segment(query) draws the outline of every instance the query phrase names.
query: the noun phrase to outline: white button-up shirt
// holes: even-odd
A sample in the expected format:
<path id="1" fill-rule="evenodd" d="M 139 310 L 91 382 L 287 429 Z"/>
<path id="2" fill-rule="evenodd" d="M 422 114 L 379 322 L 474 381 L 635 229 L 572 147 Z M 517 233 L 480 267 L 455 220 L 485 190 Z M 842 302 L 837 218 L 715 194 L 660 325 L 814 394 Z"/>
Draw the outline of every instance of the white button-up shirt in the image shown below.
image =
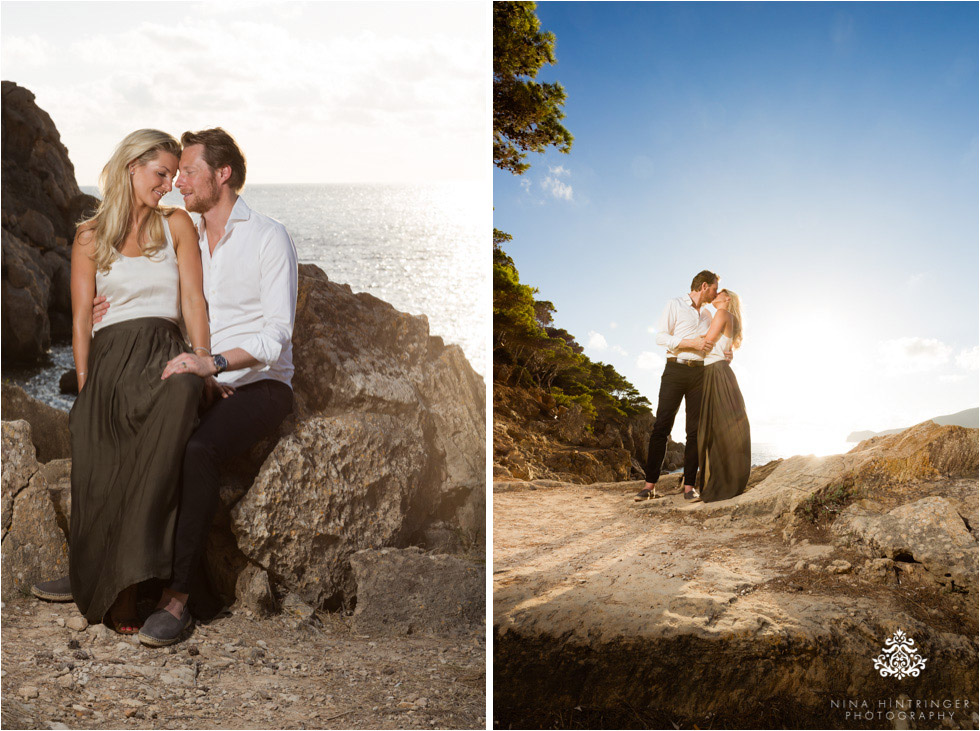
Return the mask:
<path id="1" fill-rule="evenodd" d="M 205 295 L 208 303 L 212 353 L 216 354 L 240 347 L 260 362 L 249 368 L 223 372 L 217 377 L 220 382 L 241 386 L 265 379 L 274 379 L 290 385 L 294 369 L 292 358 L 292 341 L 298 285 L 298 255 L 292 239 L 280 222 L 251 210 L 242 198 L 238 197 L 225 228 L 225 233 L 210 253 L 203 215 L 198 225 Z"/>
<path id="2" fill-rule="evenodd" d="M 669 357 L 676 357 L 679 361 L 704 360 L 700 354 L 686 350 L 678 354 L 679 344 L 684 339 L 693 339 L 707 334 L 712 319 L 705 305 L 698 311 L 688 293 L 679 297 L 669 300 L 656 326 L 656 343 L 667 348 Z"/>

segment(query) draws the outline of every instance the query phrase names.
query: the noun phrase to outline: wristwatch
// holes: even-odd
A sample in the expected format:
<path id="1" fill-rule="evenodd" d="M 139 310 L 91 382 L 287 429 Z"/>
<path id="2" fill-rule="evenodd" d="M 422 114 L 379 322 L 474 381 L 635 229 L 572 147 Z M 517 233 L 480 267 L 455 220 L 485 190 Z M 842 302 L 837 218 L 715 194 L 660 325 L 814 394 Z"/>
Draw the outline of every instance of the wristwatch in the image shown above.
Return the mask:
<path id="1" fill-rule="evenodd" d="M 228 366 L 228 361 L 222 354 L 216 354 L 212 356 L 213 363 L 216 369 L 215 375 L 219 374 L 227 370 Z"/>

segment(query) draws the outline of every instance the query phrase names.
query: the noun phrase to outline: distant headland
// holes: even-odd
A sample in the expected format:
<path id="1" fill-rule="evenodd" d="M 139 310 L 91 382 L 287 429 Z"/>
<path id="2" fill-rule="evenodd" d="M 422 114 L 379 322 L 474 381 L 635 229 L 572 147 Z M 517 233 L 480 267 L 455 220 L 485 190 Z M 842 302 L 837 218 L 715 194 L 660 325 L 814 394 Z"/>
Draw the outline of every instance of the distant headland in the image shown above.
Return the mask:
<path id="1" fill-rule="evenodd" d="M 969 428 L 980 428 L 980 408 L 975 407 L 953 414 L 935 417 L 930 420 L 939 425 L 951 425 Z M 898 428 L 878 432 L 868 431 L 856 431 L 848 435 L 846 442 L 855 443 L 874 437 L 898 433 L 909 427 Z"/>

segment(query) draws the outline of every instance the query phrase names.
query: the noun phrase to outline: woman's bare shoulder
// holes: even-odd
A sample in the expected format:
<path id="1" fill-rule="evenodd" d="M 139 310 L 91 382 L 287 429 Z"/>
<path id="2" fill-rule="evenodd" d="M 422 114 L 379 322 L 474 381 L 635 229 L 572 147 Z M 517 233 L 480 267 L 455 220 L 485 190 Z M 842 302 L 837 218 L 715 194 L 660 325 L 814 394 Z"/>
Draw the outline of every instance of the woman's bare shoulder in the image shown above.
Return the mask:
<path id="1" fill-rule="evenodd" d="M 168 220 L 171 232 L 175 239 L 192 241 L 196 243 L 198 238 L 197 230 L 192 219 L 185 209 L 177 208 L 170 213 Z"/>
<path id="2" fill-rule="evenodd" d="M 97 224 L 95 220 L 92 219 L 82 222 L 77 226 L 74 242 L 79 245 L 86 246 L 93 244 L 95 239 L 95 232 Z"/>

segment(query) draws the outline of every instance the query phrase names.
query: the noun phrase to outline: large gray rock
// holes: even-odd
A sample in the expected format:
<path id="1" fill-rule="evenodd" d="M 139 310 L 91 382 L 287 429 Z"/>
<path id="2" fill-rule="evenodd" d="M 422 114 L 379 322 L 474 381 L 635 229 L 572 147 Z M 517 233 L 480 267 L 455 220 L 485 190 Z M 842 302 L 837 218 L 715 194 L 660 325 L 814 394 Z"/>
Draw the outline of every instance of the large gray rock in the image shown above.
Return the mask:
<path id="1" fill-rule="evenodd" d="M 2 407 L 3 419 L 9 421 L 22 419 L 27 421 L 31 426 L 32 439 L 37 452 L 37 458 L 40 463 L 71 457 L 71 440 L 68 424 L 68 414 L 41 402 L 28 395 L 21 387 L 12 384 L 2 383 Z"/>
<path id="2" fill-rule="evenodd" d="M 283 439 L 253 450 L 266 457 L 253 481 L 236 477 L 223 488 L 222 497 L 241 557 L 267 571 L 274 584 L 316 606 L 338 606 L 354 597 L 355 587 L 348 559 L 354 551 L 389 546 L 425 545 L 451 551 L 481 548 L 485 543 L 485 387 L 458 348 L 429 335 L 426 318 L 402 313 L 369 294 L 353 294 L 349 287 L 331 283 L 320 269 L 302 264 L 294 335 L 295 413 L 283 428 Z M 245 564 L 222 550 L 217 562 L 241 570 Z M 241 595 L 239 582 L 221 580 Z"/>
<path id="3" fill-rule="evenodd" d="M 364 550 L 352 555 L 350 560 L 357 583 L 357 605 L 354 615 L 354 625 L 358 632 L 401 635 L 422 633 L 448 635 L 472 632 L 473 628 L 483 626 L 485 619 L 485 565 L 474 560 L 447 555 L 429 555 L 416 548 L 400 549 L 387 548 L 379 550 Z"/>
<path id="4" fill-rule="evenodd" d="M 70 244 L 78 220 L 95 209 L 98 200 L 80 192 L 68 153 L 51 118 L 36 105 L 32 93 L 9 80 L 2 83 L 2 251 L 2 339 L 4 361 L 35 363 L 42 357 L 52 337 L 67 337 L 70 333 Z"/>
<path id="5" fill-rule="evenodd" d="M 429 336 L 427 318 L 405 314 L 367 293 L 353 294 L 349 286 L 335 284 L 316 266 L 301 265 L 294 343 L 296 411 L 297 418 L 355 412 L 388 414 L 423 434 L 424 447 L 434 464 L 425 489 L 431 515 L 439 519 L 451 518 L 473 490 L 485 491 L 485 384 L 456 345 L 446 346 L 440 337 Z"/>
<path id="6" fill-rule="evenodd" d="M 942 585 L 976 589 L 978 551 L 977 544 L 958 512 L 948 500 L 935 495 L 904 505 L 883 514 L 864 501 L 848 506 L 834 523 L 832 529 L 844 543 L 861 547 L 870 557 L 920 563 Z"/>
<path id="7" fill-rule="evenodd" d="M 275 447 L 249 491 L 231 510 L 232 528 L 241 551 L 253 562 L 266 570 L 305 601 L 315 606 L 334 605 L 356 593 L 348 557 L 358 550 L 395 545 L 405 546 L 426 518 L 421 500 L 430 479 L 430 454 L 424 449 L 423 434 L 391 416 L 375 414 L 350 414 L 333 417 L 314 417 L 303 422 Z"/>
<path id="8" fill-rule="evenodd" d="M 751 479 L 747 490 L 736 498 L 705 504 L 704 511 L 710 514 L 788 523 L 790 531 L 805 521 L 804 516 L 828 496 L 843 489 L 847 494 L 861 493 L 873 497 L 880 492 L 894 493 L 893 501 L 911 502 L 922 496 L 915 495 L 924 481 L 976 476 L 979 465 L 977 430 L 954 426 L 941 426 L 929 421 L 910 428 L 898 434 L 879 437 L 863 442 L 846 454 L 825 456 L 795 456 L 755 470 L 761 480 Z"/>
<path id="9" fill-rule="evenodd" d="M 68 569 L 67 545 L 63 534 L 57 523 L 54 509 L 48 494 L 46 482 L 37 462 L 30 434 L 30 426 L 24 421 L 3 422 L 2 427 L 3 462 L 2 467 L 2 514 L 3 532 L 0 553 L 2 557 L 2 577 L 0 581 L 0 595 L 5 600 L 29 591 L 31 585 L 37 581 L 65 574 Z"/>
<path id="10" fill-rule="evenodd" d="M 57 523 L 67 538 L 69 534 L 71 503 L 71 459 L 59 459 L 47 462 L 40 467 L 55 511 Z"/>

